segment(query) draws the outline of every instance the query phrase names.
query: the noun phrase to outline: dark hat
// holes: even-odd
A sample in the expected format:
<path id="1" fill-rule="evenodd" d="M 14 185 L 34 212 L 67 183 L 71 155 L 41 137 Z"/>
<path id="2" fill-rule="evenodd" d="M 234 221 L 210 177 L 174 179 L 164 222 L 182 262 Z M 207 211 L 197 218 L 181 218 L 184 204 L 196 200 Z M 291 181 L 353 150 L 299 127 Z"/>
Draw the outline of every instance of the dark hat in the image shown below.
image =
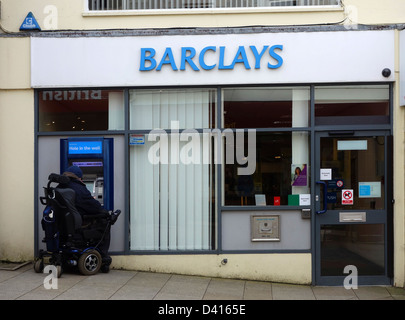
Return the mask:
<path id="1" fill-rule="evenodd" d="M 75 174 L 78 178 L 82 178 L 83 177 L 83 173 L 81 169 L 77 166 L 74 165 L 67 168 L 65 172 L 69 172 Z"/>

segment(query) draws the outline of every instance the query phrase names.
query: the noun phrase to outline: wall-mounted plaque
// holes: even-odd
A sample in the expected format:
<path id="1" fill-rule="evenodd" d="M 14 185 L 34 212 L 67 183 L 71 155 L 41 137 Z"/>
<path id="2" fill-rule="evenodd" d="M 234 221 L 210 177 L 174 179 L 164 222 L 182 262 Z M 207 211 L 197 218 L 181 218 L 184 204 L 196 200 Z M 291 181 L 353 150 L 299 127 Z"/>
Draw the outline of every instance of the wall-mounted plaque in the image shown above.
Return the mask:
<path id="1" fill-rule="evenodd" d="M 251 215 L 251 241 L 280 241 L 280 219 L 279 215 Z"/>

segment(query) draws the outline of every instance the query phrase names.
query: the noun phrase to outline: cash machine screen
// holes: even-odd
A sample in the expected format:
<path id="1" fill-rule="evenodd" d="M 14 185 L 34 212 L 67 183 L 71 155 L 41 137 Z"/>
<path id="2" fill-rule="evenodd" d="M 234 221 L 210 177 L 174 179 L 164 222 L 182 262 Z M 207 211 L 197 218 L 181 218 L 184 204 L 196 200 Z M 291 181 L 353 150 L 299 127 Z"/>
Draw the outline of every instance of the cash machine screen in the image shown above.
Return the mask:
<path id="1" fill-rule="evenodd" d="M 70 155 L 85 154 L 102 154 L 102 141 L 69 141 L 68 148 L 68 152 Z"/>

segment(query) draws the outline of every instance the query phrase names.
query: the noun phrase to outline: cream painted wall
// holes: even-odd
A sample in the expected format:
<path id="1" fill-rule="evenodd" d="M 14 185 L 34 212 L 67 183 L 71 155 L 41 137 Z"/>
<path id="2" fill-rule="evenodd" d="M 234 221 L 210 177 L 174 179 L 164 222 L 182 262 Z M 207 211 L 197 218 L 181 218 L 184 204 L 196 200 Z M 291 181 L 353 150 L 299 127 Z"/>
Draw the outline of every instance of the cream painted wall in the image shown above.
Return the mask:
<path id="1" fill-rule="evenodd" d="M 25 261 L 33 258 L 34 238 L 34 111 L 34 93 L 30 86 L 30 37 L 0 38 L 0 148 L 1 152 L 0 165 L 0 260 Z"/>
<path id="2" fill-rule="evenodd" d="M 14 89 L 29 88 L 31 87 L 30 66 L 30 37 L 7 37 L 1 38 L 0 36 L 0 89 Z"/>
<path id="3" fill-rule="evenodd" d="M 0 90 L 0 147 L 1 151 L 0 166 L 0 260 L 25 261 L 33 259 L 34 239 L 34 135 L 34 105 L 33 90 L 19 90 Z"/>
<path id="4" fill-rule="evenodd" d="M 358 15 L 358 24 L 388 24 L 405 23 L 405 0 L 386 0 L 382 1 L 376 0 L 344 0 L 345 7 L 352 6 L 355 11 L 353 13 Z"/>
<path id="5" fill-rule="evenodd" d="M 394 220 L 393 224 L 394 228 L 394 285 L 396 286 L 405 287 L 405 218 L 404 214 L 405 200 L 405 156 L 404 152 L 405 148 L 405 140 L 404 136 L 405 128 L 405 114 L 404 107 L 400 107 L 399 94 L 400 59 L 399 40 L 399 31 L 396 31 L 396 41 L 395 73 L 396 81 L 394 87 L 393 115 L 394 157 L 394 187 L 393 185 L 395 203 L 394 206 Z"/>
<path id="6" fill-rule="evenodd" d="M 294 7 L 283 9 L 278 8 L 245 10 L 236 9 L 223 11 L 224 10 L 193 11 L 189 12 L 170 10 L 155 11 L 151 14 L 146 12 L 121 12 L 95 13 L 85 12 L 85 0 L 38 0 L 34 1 L 18 0 L 1 0 L 1 19 L 0 21 L 2 28 L 11 32 L 18 32 L 20 26 L 28 12 L 32 12 L 43 30 L 80 30 L 103 29 L 153 28 L 190 27 L 223 27 L 246 26 L 295 25 L 333 24 L 342 22 L 351 11 L 350 18 L 353 23 L 368 24 L 405 23 L 405 18 L 403 13 L 405 9 L 405 0 L 343 0 L 348 10 L 340 7 L 336 8 L 326 7 L 321 8 L 301 7 Z"/>
<path id="7" fill-rule="evenodd" d="M 119 269 L 166 273 L 171 273 L 212 277 L 255 280 L 301 284 L 311 284 L 311 254 L 235 254 L 213 255 L 209 254 L 207 255 L 150 255 L 114 256 L 112 267 Z M 226 264 L 221 263 L 223 259 L 228 259 Z"/>

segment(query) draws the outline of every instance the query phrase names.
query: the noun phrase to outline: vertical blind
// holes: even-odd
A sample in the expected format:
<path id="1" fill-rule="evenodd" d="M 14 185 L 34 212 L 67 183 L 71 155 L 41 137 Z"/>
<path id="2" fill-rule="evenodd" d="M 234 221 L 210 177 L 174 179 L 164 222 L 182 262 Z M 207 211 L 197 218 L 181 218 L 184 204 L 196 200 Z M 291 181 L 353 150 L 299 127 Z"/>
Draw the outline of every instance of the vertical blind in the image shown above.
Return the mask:
<path id="1" fill-rule="evenodd" d="M 210 8 L 233 8 L 256 7 L 288 6 L 306 6 L 329 5 L 339 5 L 340 0 L 89 0 L 89 10 L 137 10 L 160 9 L 187 9 Z"/>
<path id="2" fill-rule="evenodd" d="M 170 129 L 173 121 L 178 123 L 179 129 L 210 128 L 210 106 L 212 103 L 212 90 L 194 89 L 186 90 L 130 90 L 130 106 L 131 110 L 130 125 L 130 129 L 135 130 Z"/>
<path id="3" fill-rule="evenodd" d="M 167 139 L 162 138 L 149 141 L 149 135 L 145 135 L 145 144 L 132 146 L 130 150 L 130 214 L 131 250 L 206 250 L 211 249 L 211 225 L 212 215 L 210 203 L 211 187 L 211 165 L 202 160 L 211 152 L 203 143 L 193 143 L 194 160 L 191 164 L 181 160 L 181 154 L 192 141 L 202 141 L 202 134 L 192 133 L 187 141 L 180 141 L 180 133 L 167 133 Z M 197 90 L 139 91 L 133 90 L 131 94 L 130 102 L 131 114 L 131 127 L 138 129 L 155 128 L 167 128 L 171 121 L 179 120 L 177 127 L 182 128 L 201 128 L 209 126 L 209 120 L 210 94 L 208 90 Z M 163 153 L 167 152 L 167 163 L 154 163 L 150 161 L 150 151 L 160 142 L 159 154 L 162 161 Z"/>

